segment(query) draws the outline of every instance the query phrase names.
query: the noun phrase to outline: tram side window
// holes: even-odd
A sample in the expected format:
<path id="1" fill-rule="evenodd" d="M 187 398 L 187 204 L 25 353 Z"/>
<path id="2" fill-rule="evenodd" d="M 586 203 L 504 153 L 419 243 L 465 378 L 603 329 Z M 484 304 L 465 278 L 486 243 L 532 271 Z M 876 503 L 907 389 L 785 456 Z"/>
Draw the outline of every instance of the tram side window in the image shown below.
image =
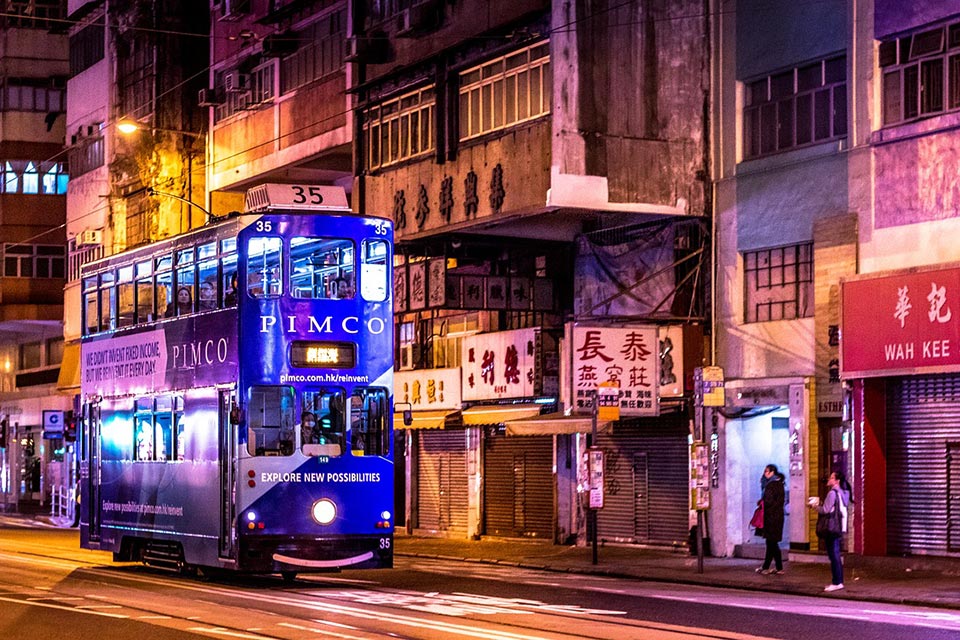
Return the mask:
<path id="1" fill-rule="evenodd" d="M 355 292 L 355 263 L 353 242 L 347 239 L 335 239 L 295 237 L 290 240 L 291 282 L 292 295 L 297 298 L 314 299 L 353 299 Z"/>
<path id="2" fill-rule="evenodd" d="M 360 280 L 361 294 L 364 300 L 372 302 L 386 301 L 387 296 L 387 264 L 388 256 L 387 243 L 382 240 L 363 240 L 362 245 Z"/>
<path id="3" fill-rule="evenodd" d="M 178 407 L 182 415 L 182 399 L 178 396 L 160 396 L 155 398 L 140 398 L 135 401 L 134 423 L 135 433 L 134 441 L 135 445 L 134 456 L 135 461 L 167 461 L 177 459 L 182 459 L 182 455 L 175 455 L 173 436 L 174 430 L 174 407 Z"/>
<path id="4" fill-rule="evenodd" d="M 157 260 L 156 291 L 155 295 L 157 307 L 156 313 L 158 318 L 171 317 L 175 314 L 173 303 L 173 285 L 172 272 L 170 271 L 172 259 L 168 256 Z"/>
<path id="5" fill-rule="evenodd" d="M 98 307 L 97 276 L 92 276 L 83 279 L 84 313 L 84 323 L 85 333 L 89 335 L 98 331 L 99 324 L 98 313 Z"/>
<path id="6" fill-rule="evenodd" d="M 135 401 L 135 436 L 134 440 L 135 446 L 134 457 L 135 461 L 150 461 L 154 459 L 154 436 L 153 413 L 153 402 L 151 398 L 140 398 Z"/>
<path id="7" fill-rule="evenodd" d="M 100 330 L 103 331 L 111 330 L 116 328 L 116 289 L 114 285 L 116 275 L 111 272 L 101 274 L 100 314 Z"/>
<path id="8" fill-rule="evenodd" d="M 308 390 L 303 393 L 300 431 L 301 435 L 301 451 L 305 456 L 338 456 L 342 454 L 345 441 L 345 413 L 346 407 L 344 390 L 324 388 L 317 390 Z"/>
<path id="9" fill-rule="evenodd" d="M 235 254 L 222 257 L 223 301 L 223 307 L 233 307 L 237 305 L 238 284 L 237 265 L 237 258 Z"/>
<path id="10" fill-rule="evenodd" d="M 129 266 L 121 267 L 118 271 L 118 326 L 123 327 L 132 326 L 134 323 L 134 301 L 133 266 Z"/>
<path id="11" fill-rule="evenodd" d="M 257 456 L 292 455 L 294 448 L 295 399 L 293 388 L 288 386 L 264 386 L 251 387 L 247 416 L 248 434 L 248 449 L 251 454 Z"/>
<path id="12" fill-rule="evenodd" d="M 140 323 L 148 322 L 154 320 L 154 294 L 152 276 L 152 266 L 150 261 L 138 263 L 136 266 L 136 309 L 137 316 L 136 321 Z"/>
<path id="13" fill-rule="evenodd" d="M 386 455 L 389 449 L 388 410 L 388 397 L 386 389 L 372 388 L 360 388 L 354 390 L 350 403 L 351 446 L 353 455 L 358 456 L 379 456 Z"/>
<path id="14" fill-rule="evenodd" d="M 248 294 L 255 297 L 279 296 L 282 292 L 282 285 L 281 257 L 282 241 L 277 237 L 253 237 L 248 241 L 247 285 Z"/>
<path id="15" fill-rule="evenodd" d="M 194 309 L 194 301 L 196 298 L 196 279 L 193 265 L 177 269 L 176 315 L 181 316 L 192 313 Z"/>
<path id="16" fill-rule="evenodd" d="M 217 270 L 218 264 L 216 259 L 203 261 L 198 265 L 199 299 L 199 311 L 212 310 L 218 308 L 218 279 Z"/>

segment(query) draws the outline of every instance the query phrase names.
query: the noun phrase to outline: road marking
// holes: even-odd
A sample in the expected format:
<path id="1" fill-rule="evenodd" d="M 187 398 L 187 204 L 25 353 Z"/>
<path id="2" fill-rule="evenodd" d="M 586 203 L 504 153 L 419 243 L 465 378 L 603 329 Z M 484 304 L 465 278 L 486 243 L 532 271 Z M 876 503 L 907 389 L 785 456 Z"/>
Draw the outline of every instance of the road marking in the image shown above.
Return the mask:
<path id="1" fill-rule="evenodd" d="M 234 637 L 239 638 L 244 638 L 250 640 L 274 640 L 276 638 L 233 631 L 220 627 L 192 627 L 185 630 L 201 633 L 213 634 L 213 635 Z"/>
<path id="2" fill-rule="evenodd" d="M 47 608 L 71 612 L 107 617 L 121 619 L 128 619 L 127 615 L 108 613 L 94 610 L 65 606 L 42 602 L 33 602 L 11 598 L 7 598 L 0 596 L 0 601 L 29 606 Z"/>
<path id="3" fill-rule="evenodd" d="M 278 626 L 312 633 L 320 635 L 342 638 L 348 640 L 366 640 L 369 636 L 364 637 L 332 631 L 303 626 L 290 623 L 279 623 Z"/>

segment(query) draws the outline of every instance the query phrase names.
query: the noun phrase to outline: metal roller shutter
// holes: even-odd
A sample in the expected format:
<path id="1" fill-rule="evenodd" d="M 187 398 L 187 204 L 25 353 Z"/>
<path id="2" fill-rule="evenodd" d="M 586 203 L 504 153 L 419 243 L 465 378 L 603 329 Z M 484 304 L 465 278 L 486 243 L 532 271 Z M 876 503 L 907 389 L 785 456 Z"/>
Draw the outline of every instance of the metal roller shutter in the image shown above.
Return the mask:
<path id="1" fill-rule="evenodd" d="M 552 539 L 555 519 L 553 467 L 553 436 L 523 436 L 519 437 L 490 437 L 485 439 L 484 464 L 484 532 L 488 535 L 516 537 L 534 537 Z"/>
<path id="2" fill-rule="evenodd" d="M 920 553 L 943 555 L 960 551 L 960 514 L 956 513 L 956 498 L 950 501 L 953 489 L 960 488 L 960 461 L 950 458 L 960 442 L 960 376 L 952 375 L 916 376 L 891 380 L 888 384 L 887 403 L 888 418 L 887 439 L 888 551 L 895 554 Z"/>
<path id="3" fill-rule="evenodd" d="M 466 534 L 468 509 L 468 481 L 466 467 L 466 436 L 463 430 L 419 431 L 418 436 L 418 496 L 417 527 L 421 529 Z"/>
<path id="4" fill-rule="evenodd" d="M 630 420 L 616 424 L 612 435 L 600 434 L 598 444 L 605 452 L 605 485 L 604 508 L 598 512 L 598 531 L 601 539 L 638 543 L 672 545 L 686 544 L 689 536 L 688 511 L 688 470 L 689 460 L 687 419 L 682 414 L 670 414 L 655 418 Z"/>

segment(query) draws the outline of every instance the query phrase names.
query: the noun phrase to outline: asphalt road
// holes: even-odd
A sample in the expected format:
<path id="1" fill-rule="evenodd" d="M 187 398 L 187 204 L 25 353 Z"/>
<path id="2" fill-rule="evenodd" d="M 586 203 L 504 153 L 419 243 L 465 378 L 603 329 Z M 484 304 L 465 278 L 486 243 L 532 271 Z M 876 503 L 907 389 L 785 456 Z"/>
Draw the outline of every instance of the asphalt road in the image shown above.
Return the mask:
<path id="1" fill-rule="evenodd" d="M 0 637 L 17 638 L 127 640 L 197 637 L 214 638 L 464 639 L 505 640 L 635 639 L 670 640 L 681 638 L 742 639 L 766 638 L 927 639 L 960 638 L 960 612 L 721 589 L 705 588 L 526 570 L 485 564 L 398 558 L 395 570 L 305 576 L 288 585 L 275 576 L 248 578 L 223 576 L 207 580 L 160 573 L 139 566 L 113 564 L 108 554 L 78 550 L 76 531 L 0 528 Z"/>

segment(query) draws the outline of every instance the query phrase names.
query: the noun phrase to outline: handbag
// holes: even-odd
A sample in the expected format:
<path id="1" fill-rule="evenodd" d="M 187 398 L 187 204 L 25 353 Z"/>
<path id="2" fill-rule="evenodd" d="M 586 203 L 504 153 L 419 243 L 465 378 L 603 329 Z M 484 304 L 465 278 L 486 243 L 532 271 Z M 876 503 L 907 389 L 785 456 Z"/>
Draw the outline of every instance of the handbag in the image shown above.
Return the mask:
<path id="1" fill-rule="evenodd" d="M 764 509 L 762 501 L 757 507 L 750 521 L 750 526 L 758 529 L 762 529 L 764 525 Z"/>
<path id="2" fill-rule="evenodd" d="M 833 509 L 827 513 L 819 513 L 816 525 L 816 535 L 820 538 L 834 538 L 842 535 L 842 517 L 840 509 L 840 502 L 842 499 L 838 492 Z"/>

